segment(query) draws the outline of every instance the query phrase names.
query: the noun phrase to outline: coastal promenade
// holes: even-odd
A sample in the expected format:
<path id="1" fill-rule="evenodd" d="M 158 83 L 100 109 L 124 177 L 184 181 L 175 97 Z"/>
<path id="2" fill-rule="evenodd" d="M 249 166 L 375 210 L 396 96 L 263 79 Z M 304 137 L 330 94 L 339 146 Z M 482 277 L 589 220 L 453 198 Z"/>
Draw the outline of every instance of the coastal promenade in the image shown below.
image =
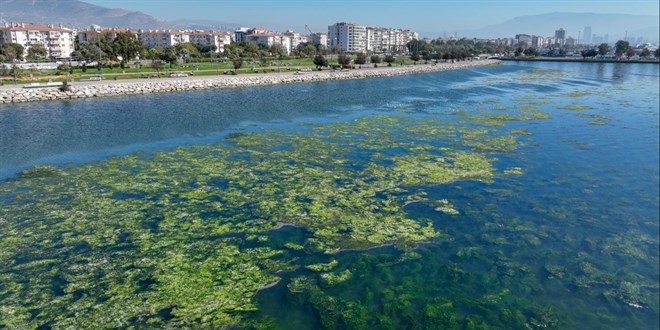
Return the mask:
<path id="1" fill-rule="evenodd" d="M 499 60 L 474 60 L 451 63 L 425 64 L 374 68 L 370 66 L 359 69 L 345 70 L 304 71 L 296 72 L 215 76 L 217 77 L 190 77 L 160 78 L 116 81 L 112 80 L 77 82 L 69 83 L 69 91 L 62 91 L 58 88 L 23 88 L 23 86 L 0 86 L 0 103 L 6 104 L 38 101 L 59 100 L 156 93 L 194 90 L 227 88 L 310 82 L 337 80 L 360 79 L 372 77 L 383 77 L 459 69 L 499 64 Z"/>

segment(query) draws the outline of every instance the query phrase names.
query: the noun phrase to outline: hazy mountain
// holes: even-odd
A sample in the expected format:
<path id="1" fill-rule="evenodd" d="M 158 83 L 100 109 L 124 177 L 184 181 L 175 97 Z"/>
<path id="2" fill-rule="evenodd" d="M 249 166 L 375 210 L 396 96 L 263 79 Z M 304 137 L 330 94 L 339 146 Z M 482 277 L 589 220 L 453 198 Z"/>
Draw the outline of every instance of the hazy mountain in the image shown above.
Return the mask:
<path id="1" fill-rule="evenodd" d="M 601 36 L 608 34 L 610 41 L 623 38 L 628 31 L 628 37 L 643 37 L 651 41 L 659 40 L 660 19 L 658 16 L 644 15 L 610 14 L 577 13 L 551 13 L 545 14 L 516 17 L 503 23 L 473 30 L 458 31 L 458 36 L 490 38 L 507 37 L 513 37 L 517 34 L 527 34 L 545 36 L 553 36 L 555 30 L 562 28 L 567 31 L 567 35 L 577 39 L 578 33 L 582 34 L 585 26 L 591 26 L 593 34 Z M 584 36 L 580 35 L 582 41 Z"/>
<path id="2" fill-rule="evenodd" d="M 94 24 L 106 27 L 127 27 L 139 29 L 194 29 L 209 28 L 204 24 L 190 24 L 178 22 L 171 22 L 163 21 L 141 12 L 134 12 L 122 9 L 111 9 L 75 0 L 0 0 L 0 21 L 10 22 L 53 23 L 57 24 L 61 23 L 67 26 L 76 28 L 87 27 Z"/>
<path id="3" fill-rule="evenodd" d="M 235 30 L 243 25 L 235 23 L 226 22 L 213 20 L 201 19 L 179 19 L 172 22 L 187 26 L 191 26 L 191 28 L 197 29 L 216 30 L 231 31 Z"/>

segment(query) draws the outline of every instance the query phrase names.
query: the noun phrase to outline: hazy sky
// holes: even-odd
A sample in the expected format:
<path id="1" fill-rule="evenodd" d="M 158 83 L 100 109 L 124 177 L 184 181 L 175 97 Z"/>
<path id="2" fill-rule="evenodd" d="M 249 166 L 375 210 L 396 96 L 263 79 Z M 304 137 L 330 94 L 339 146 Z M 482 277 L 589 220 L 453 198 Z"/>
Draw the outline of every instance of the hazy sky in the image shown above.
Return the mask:
<path id="1" fill-rule="evenodd" d="M 349 21 L 364 25 L 409 28 L 420 32 L 451 33 L 456 30 L 472 29 L 500 23 L 517 16 L 558 12 L 579 12 L 657 15 L 660 9 L 658 0 L 466 0 L 333 0 L 329 1 L 311 0 L 81 0 L 106 7 L 140 11 L 164 20 L 171 20 L 192 18 L 201 19 L 208 19 L 252 26 L 262 26 L 276 30 L 291 28 L 301 32 L 306 23 L 314 32 L 327 32 L 327 26 L 339 21 Z"/>

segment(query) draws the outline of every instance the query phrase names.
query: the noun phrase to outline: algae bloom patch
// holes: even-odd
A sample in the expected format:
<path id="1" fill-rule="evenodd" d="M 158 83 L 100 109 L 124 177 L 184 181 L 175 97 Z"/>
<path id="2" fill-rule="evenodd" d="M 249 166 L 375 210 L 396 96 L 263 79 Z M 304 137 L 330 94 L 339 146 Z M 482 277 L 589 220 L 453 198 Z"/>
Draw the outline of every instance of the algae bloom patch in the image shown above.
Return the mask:
<path id="1" fill-rule="evenodd" d="M 9 196 L 1 211 L 0 271 L 2 281 L 0 317 L 8 327 L 49 325 L 58 328 L 91 326 L 124 327 L 131 324 L 191 326 L 240 325 L 243 313 L 257 309 L 252 298 L 259 289 L 277 281 L 276 271 L 304 267 L 321 273 L 319 279 L 328 286 L 349 279 L 352 273 L 347 269 L 336 271 L 337 261 L 303 265 L 288 255 L 292 253 L 336 253 L 344 249 L 363 249 L 390 244 L 406 249 L 417 243 L 433 240 L 441 234 L 431 220 L 411 218 L 403 208 L 410 199 L 434 205 L 424 198 L 423 185 L 445 184 L 457 180 L 492 181 L 496 173 L 490 153 L 515 151 L 516 135 L 498 135 L 496 130 L 446 124 L 436 119 L 401 115 L 362 117 L 344 122 L 304 125 L 299 131 L 277 130 L 231 134 L 218 143 L 145 154 L 128 155 L 77 167 L 40 166 L 29 169 L 0 186 L 0 195 Z M 278 247 L 268 246 L 268 235 L 285 224 L 303 228 L 310 233 L 308 239 Z M 446 199 L 436 206 L 440 212 L 459 214 Z"/>

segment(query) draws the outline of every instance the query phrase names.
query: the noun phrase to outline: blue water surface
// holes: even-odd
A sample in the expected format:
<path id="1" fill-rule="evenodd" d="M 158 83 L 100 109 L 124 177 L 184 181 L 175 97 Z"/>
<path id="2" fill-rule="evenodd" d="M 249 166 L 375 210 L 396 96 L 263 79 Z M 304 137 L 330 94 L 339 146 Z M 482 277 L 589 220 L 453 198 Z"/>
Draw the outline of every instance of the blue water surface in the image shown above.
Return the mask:
<path id="1" fill-rule="evenodd" d="M 529 130 L 525 146 L 515 153 L 498 155 L 497 168 L 522 167 L 522 175 L 499 177 L 491 183 L 464 181 L 428 187 L 429 197 L 449 200 L 461 214 L 441 218 L 431 209 L 413 204 L 405 209 L 416 218 L 431 218 L 441 233 L 441 240 L 417 247 L 420 258 L 388 266 L 402 252 L 389 248 L 338 254 L 340 264 L 353 271 L 352 279 L 325 291 L 342 306 L 362 306 L 365 314 L 375 316 L 367 325 L 371 328 L 423 328 L 435 323 L 462 328 L 486 327 L 520 317 L 532 328 L 658 329 L 660 173 L 659 65 L 649 64 L 511 62 L 500 65 L 453 71 L 363 80 L 326 82 L 67 101 L 0 105 L 0 179 L 6 180 L 34 164 L 76 165 L 140 151 L 166 150 L 179 146 L 217 142 L 230 132 L 259 131 L 269 128 L 300 130 L 299 123 L 340 121 L 377 114 L 431 116 L 451 122 L 459 120 L 461 114 L 532 103 L 550 115 L 550 119 L 510 123 L 510 127 Z M 260 308 L 252 317 L 272 320 L 273 327 L 311 329 L 327 325 L 322 306 L 311 297 L 292 297 L 286 286 L 288 280 L 305 272 L 284 273 L 280 284 L 257 294 Z M 277 234 L 283 240 L 305 235 L 304 229 L 288 229 Z M 506 314 L 519 308 L 525 315 Z M 334 323 L 338 329 L 348 324 Z"/>

